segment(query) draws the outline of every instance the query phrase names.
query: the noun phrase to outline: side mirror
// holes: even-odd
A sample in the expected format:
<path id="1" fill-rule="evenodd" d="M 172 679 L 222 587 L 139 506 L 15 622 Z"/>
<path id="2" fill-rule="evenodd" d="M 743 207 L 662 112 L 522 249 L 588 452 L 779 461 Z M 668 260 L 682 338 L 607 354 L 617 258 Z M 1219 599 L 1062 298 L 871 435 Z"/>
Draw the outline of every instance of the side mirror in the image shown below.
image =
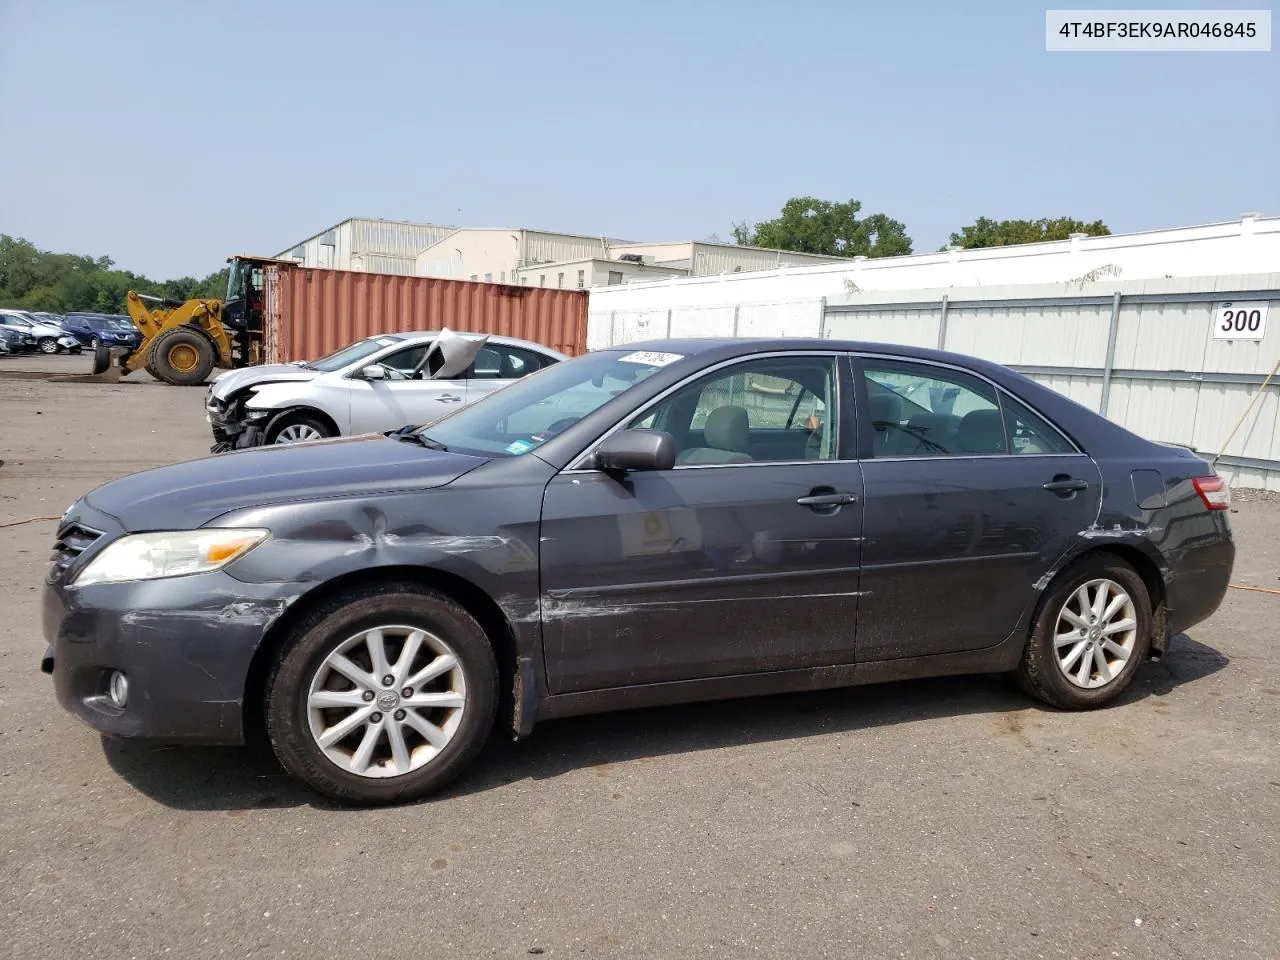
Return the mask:
<path id="1" fill-rule="evenodd" d="M 387 379 L 387 374 L 385 369 L 381 366 L 376 364 L 364 367 L 361 371 L 361 375 L 363 379 L 374 381 Z"/>
<path id="2" fill-rule="evenodd" d="M 604 441 L 596 451 L 594 457 L 594 466 L 598 469 L 609 472 L 672 470 L 675 464 L 675 441 L 671 434 L 658 430 L 643 428 L 634 428 L 617 432 Z"/>

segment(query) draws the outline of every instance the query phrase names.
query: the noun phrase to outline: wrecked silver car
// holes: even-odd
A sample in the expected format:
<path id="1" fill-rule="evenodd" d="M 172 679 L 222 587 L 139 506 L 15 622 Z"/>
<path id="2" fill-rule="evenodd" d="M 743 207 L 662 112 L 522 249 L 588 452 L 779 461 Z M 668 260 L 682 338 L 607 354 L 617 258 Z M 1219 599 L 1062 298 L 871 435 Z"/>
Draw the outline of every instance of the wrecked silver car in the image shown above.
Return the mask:
<path id="1" fill-rule="evenodd" d="M 226 373 L 212 381 L 206 396 L 206 414 L 213 433 L 213 453 L 270 444 L 284 444 L 385 431 L 433 422 L 528 374 L 568 358 L 540 344 L 505 337 L 461 334 L 447 330 L 389 334 L 364 339 L 316 361 L 246 368 Z"/>

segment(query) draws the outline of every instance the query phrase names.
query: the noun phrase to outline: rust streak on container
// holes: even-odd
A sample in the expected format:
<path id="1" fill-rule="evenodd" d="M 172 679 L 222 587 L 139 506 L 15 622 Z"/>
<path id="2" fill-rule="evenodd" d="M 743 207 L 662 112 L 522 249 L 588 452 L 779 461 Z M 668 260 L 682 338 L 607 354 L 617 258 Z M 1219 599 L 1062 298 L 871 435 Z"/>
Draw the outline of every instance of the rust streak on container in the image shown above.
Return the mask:
<path id="1" fill-rule="evenodd" d="M 360 339 L 384 333 L 450 328 L 454 331 L 508 336 L 537 342 L 573 356 L 586 352 L 587 296 L 585 291 L 526 287 L 478 282 L 274 265 L 267 268 L 265 291 L 267 317 L 264 358 L 268 363 L 316 359 Z"/>

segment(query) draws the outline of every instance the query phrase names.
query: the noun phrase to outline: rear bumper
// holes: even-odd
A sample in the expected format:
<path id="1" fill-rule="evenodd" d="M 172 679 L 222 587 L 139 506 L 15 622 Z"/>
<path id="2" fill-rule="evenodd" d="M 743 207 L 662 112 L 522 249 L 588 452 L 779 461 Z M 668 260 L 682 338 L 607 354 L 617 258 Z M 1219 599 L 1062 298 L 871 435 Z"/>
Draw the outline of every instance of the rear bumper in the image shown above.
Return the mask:
<path id="1" fill-rule="evenodd" d="M 267 630 L 302 589 L 286 584 L 245 584 L 217 571 L 210 574 L 135 583 L 101 584 L 79 589 L 46 583 L 43 598 L 43 630 L 49 646 L 40 668 L 52 675 L 58 703 L 83 722 L 109 736 L 165 741 L 232 745 L 244 741 L 244 700 L 250 664 Z M 128 677 L 129 695 L 125 707 L 117 707 L 108 696 L 109 677 L 118 670 Z"/>
<path id="2" fill-rule="evenodd" d="M 1234 563 L 1235 545 L 1228 529 L 1223 535 L 1184 545 L 1175 562 L 1170 565 L 1166 582 L 1168 629 L 1170 635 L 1181 633 L 1210 617 L 1220 607 L 1228 588 Z"/>

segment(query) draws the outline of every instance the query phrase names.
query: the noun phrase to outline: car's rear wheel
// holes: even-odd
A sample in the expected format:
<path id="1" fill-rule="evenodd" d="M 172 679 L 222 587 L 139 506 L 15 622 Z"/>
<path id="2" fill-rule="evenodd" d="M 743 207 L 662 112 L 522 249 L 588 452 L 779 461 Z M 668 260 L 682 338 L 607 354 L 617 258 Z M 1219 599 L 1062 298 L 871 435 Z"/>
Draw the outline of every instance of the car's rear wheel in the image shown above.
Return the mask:
<path id="1" fill-rule="evenodd" d="M 1151 599 L 1142 577 L 1121 559 L 1108 555 L 1095 555 L 1075 563 L 1056 578 L 1046 594 L 1016 676 L 1022 689 L 1051 705 L 1065 709 L 1084 709 L 1105 705 L 1120 695 L 1131 683 L 1150 646 L 1152 623 Z"/>
<path id="2" fill-rule="evenodd" d="M 304 620 L 294 631 L 267 682 L 266 731 L 281 765 L 317 792 L 347 803 L 374 804 L 417 799 L 448 783 L 478 754 L 492 727 L 497 707 L 498 671 L 492 648 L 481 626 L 461 607 L 443 595 L 411 583 L 389 583 L 362 588 L 337 599 Z"/>
<path id="3" fill-rule="evenodd" d="M 266 440 L 267 444 L 290 444 L 320 440 L 334 436 L 332 429 L 320 418 L 307 414 L 298 413 L 286 416 L 270 427 Z"/>

